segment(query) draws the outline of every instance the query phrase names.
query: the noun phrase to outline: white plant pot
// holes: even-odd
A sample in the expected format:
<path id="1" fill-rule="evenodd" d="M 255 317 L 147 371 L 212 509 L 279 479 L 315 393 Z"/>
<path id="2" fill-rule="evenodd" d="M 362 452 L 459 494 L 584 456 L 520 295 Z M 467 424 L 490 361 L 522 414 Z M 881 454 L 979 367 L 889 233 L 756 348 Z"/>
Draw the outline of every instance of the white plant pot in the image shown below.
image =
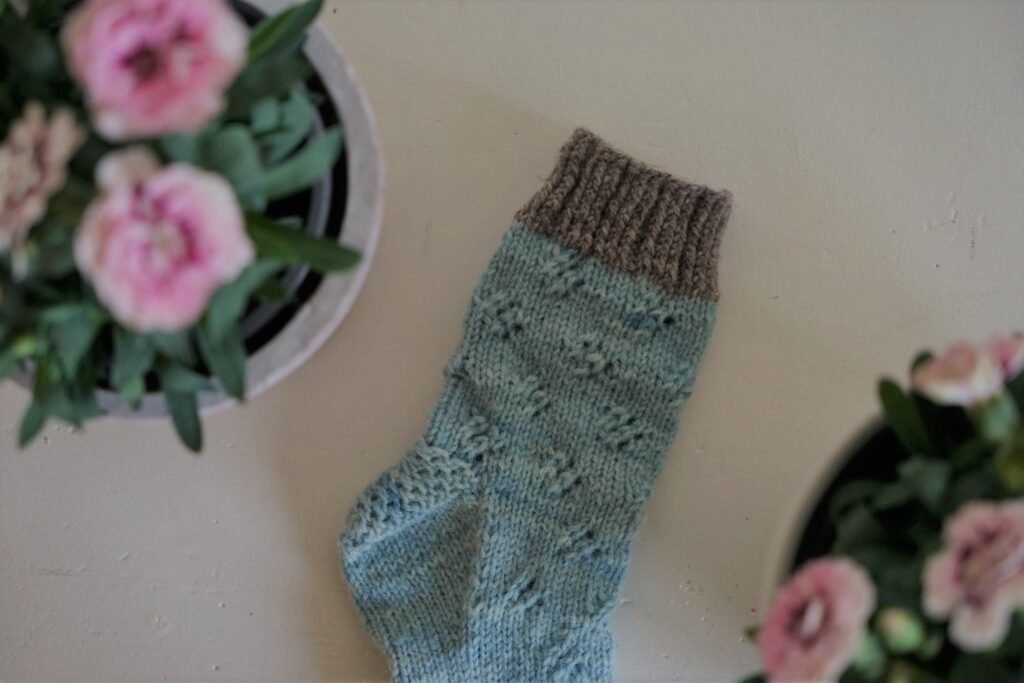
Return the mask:
<path id="1" fill-rule="evenodd" d="M 344 128 L 347 160 L 347 188 L 345 209 L 339 239 L 340 243 L 361 253 L 361 261 L 352 269 L 342 273 L 325 276 L 315 291 L 281 330 L 249 357 L 247 369 L 247 398 L 256 397 L 293 372 L 318 350 L 347 315 L 364 283 L 373 260 L 381 226 L 383 206 L 383 164 L 373 116 L 368 100 L 341 51 L 321 25 L 316 24 L 309 30 L 306 54 L 322 82 Z M 133 419 L 166 418 L 168 414 L 162 393 L 146 393 L 138 409 L 132 409 L 114 392 L 102 390 L 97 392 L 99 402 L 107 415 Z M 313 189 L 314 205 L 311 212 L 318 220 L 325 221 L 333 193 L 330 178 L 326 178 Z M 204 415 L 236 403 L 233 399 L 219 389 L 199 394 L 199 407 Z M 249 4 L 267 13 L 277 12 L 291 3 L 278 0 L 246 0 Z M 31 387 L 32 373 L 26 369 L 14 378 L 24 386 Z"/>

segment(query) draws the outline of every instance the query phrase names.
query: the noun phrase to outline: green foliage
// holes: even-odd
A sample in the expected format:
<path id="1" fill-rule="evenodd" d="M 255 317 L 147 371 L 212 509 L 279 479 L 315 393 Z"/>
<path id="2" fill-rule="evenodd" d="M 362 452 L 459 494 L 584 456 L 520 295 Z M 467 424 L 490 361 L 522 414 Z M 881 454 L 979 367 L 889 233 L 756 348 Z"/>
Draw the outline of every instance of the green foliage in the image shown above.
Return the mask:
<path id="1" fill-rule="evenodd" d="M 79 365 L 89 350 L 101 325 L 105 320 L 106 316 L 103 311 L 90 304 L 84 303 L 67 303 L 43 310 L 40 316 L 43 326 L 52 348 L 65 374 L 70 377 L 76 375 Z"/>
<path id="2" fill-rule="evenodd" d="M 202 140 L 199 136 L 185 133 L 178 133 L 162 137 L 157 142 L 157 147 L 167 162 L 178 162 L 196 165 L 202 165 L 203 159 L 203 151 Z"/>
<path id="3" fill-rule="evenodd" d="M 193 393 L 212 390 L 212 384 L 209 378 L 181 364 L 170 361 L 161 364 L 159 371 L 161 385 L 164 390 L 179 393 Z"/>
<path id="4" fill-rule="evenodd" d="M 201 354 L 226 393 L 239 400 L 244 400 L 246 380 L 246 354 L 244 344 L 237 328 L 233 327 L 219 338 L 213 339 L 203 327 L 197 331 L 197 339 Z"/>
<path id="5" fill-rule="evenodd" d="M 277 116 L 274 126 L 265 130 L 257 130 L 258 109 L 253 111 L 252 126 L 253 132 L 259 136 L 259 144 L 266 163 L 270 165 L 279 163 L 289 156 L 308 136 L 314 122 L 316 110 L 304 90 L 294 87 L 286 100 L 277 105 L 276 112 Z"/>
<path id="6" fill-rule="evenodd" d="M 1014 438 L 1020 426 L 1020 414 L 1014 400 L 1009 394 L 1004 392 L 999 394 L 977 407 L 973 415 L 976 424 L 981 435 L 992 443 L 999 444 L 1004 444 Z"/>
<path id="7" fill-rule="evenodd" d="M 212 341 L 217 342 L 233 329 L 243 313 L 250 298 L 257 289 L 267 282 L 269 278 L 280 270 L 280 264 L 274 261 L 257 261 L 249 266 L 232 282 L 219 288 L 212 298 L 207 309 L 205 331 Z"/>
<path id="8" fill-rule="evenodd" d="M 931 449 L 928 432 L 921 418 L 918 407 L 912 396 L 907 394 L 893 381 L 885 379 L 880 382 L 878 392 L 884 414 L 889 425 L 896 434 L 905 448 L 912 453 L 928 453 Z"/>
<path id="9" fill-rule="evenodd" d="M 1018 494 L 1024 491 L 1024 439 L 1018 437 L 1000 446 L 996 456 L 996 471 L 1000 481 L 1010 493 Z"/>
<path id="10" fill-rule="evenodd" d="M 257 145 L 249 129 L 242 124 L 231 124 L 217 131 L 206 138 L 201 157 L 202 165 L 223 176 L 231 183 L 244 206 L 259 209 L 265 207 L 267 198 L 262 186 L 265 181 L 265 174 Z"/>
<path id="11" fill-rule="evenodd" d="M 852 668 L 869 680 L 876 679 L 883 673 L 886 663 L 886 654 L 878 638 L 872 633 L 868 632 L 862 638 L 853 657 Z"/>
<path id="12" fill-rule="evenodd" d="M 946 462 L 918 457 L 914 457 L 900 464 L 899 470 L 901 481 L 909 492 L 920 501 L 928 509 L 936 512 L 940 511 L 940 507 L 948 486 L 951 468 Z"/>
<path id="13" fill-rule="evenodd" d="M 272 200 L 290 195 L 313 184 L 329 170 L 340 153 L 343 143 L 342 130 L 336 127 L 327 130 L 311 144 L 307 144 L 301 151 L 263 174 L 260 186 L 263 196 Z"/>
<path id="14" fill-rule="evenodd" d="M 840 472 L 847 479 L 830 489 L 825 503 L 833 540 L 825 554 L 850 557 L 867 571 L 875 587 L 877 608 L 860 647 L 839 683 L 882 681 L 889 683 L 1024 682 L 1024 611 L 1014 614 L 1011 629 L 1001 644 L 984 653 L 967 653 L 949 638 L 947 622 L 928 619 L 922 611 L 923 577 L 926 562 L 944 547 L 943 526 L 966 502 L 977 500 L 1018 500 L 1024 489 L 1024 429 L 1021 418 L 1024 403 L 1024 372 L 1006 383 L 1006 391 L 979 405 L 967 407 L 939 406 L 884 379 L 879 386 L 879 397 L 886 426 L 895 438 L 877 438 L 856 454 L 858 461 Z M 925 352 L 914 359 L 914 368 L 931 358 Z M 822 535 L 817 527 L 807 532 L 810 540 Z"/>
<path id="15" fill-rule="evenodd" d="M 323 273 L 344 271 L 354 266 L 360 258 L 358 253 L 331 241 L 312 236 L 306 233 L 286 227 L 264 216 L 250 212 L 246 214 L 248 232 L 261 258 L 272 260 L 284 265 L 307 263 L 315 270 Z"/>
<path id="16" fill-rule="evenodd" d="M 26 446 L 35 439 L 45 425 L 47 418 L 47 412 L 44 406 L 34 398 L 30 402 L 28 407 L 22 418 L 19 429 L 18 440 L 18 445 L 22 448 Z"/>
<path id="17" fill-rule="evenodd" d="M 287 52 L 293 50 L 304 42 L 306 31 L 316 18 L 323 6 L 323 0 L 307 0 L 261 22 L 251 33 L 249 43 L 249 58 L 254 61 L 276 53 Z"/>
<path id="18" fill-rule="evenodd" d="M 185 331 L 179 332 L 157 332 L 146 335 L 149 341 L 157 351 L 166 358 L 191 367 L 197 361 L 193 343 L 189 332 Z"/>
<path id="19" fill-rule="evenodd" d="M 911 654 L 917 652 L 925 642 L 926 634 L 924 625 L 919 617 L 912 612 L 901 608 L 888 607 L 881 610 L 875 619 L 876 627 L 887 649 L 891 652 L 898 654 Z"/>
<path id="20" fill-rule="evenodd" d="M 304 82 L 311 73 L 311 66 L 297 51 L 280 54 L 271 54 L 249 63 L 236 80 L 227 93 L 227 106 L 225 115 L 229 120 L 246 119 L 258 102 L 267 98 L 277 98 L 287 93 L 298 83 Z"/>
<path id="21" fill-rule="evenodd" d="M 177 391 L 172 388 L 172 383 L 162 374 L 162 382 L 164 386 L 164 397 L 176 432 L 184 445 L 197 454 L 202 448 L 203 439 L 202 428 L 198 413 L 198 404 L 195 391 Z"/>
<path id="22" fill-rule="evenodd" d="M 114 333 L 114 353 L 110 376 L 112 386 L 129 405 L 136 406 L 141 399 L 144 389 L 144 378 L 151 368 L 156 357 L 156 349 L 145 336 L 118 327 Z"/>

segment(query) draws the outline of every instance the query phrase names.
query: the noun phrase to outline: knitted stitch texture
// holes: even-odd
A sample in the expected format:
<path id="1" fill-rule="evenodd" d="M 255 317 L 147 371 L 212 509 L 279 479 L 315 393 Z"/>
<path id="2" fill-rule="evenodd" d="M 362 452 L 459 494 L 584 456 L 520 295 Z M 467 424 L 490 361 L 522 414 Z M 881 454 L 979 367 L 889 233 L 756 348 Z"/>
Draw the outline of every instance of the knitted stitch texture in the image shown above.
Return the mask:
<path id="1" fill-rule="evenodd" d="M 577 130 L 563 148 L 552 177 L 517 215 L 472 297 L 462 342 L 447 369 L 444 388 L 422 439 L 400 463 L 379 477 L 358 499 L 340 541 L 344 571 L 368 630 L 389 656 L 395 681 L 610 681 L 612 642 L 607 623 L 628 561 L 629 546 L 672 438 L 714 321 L 719 237 L 729 214 L 730 195 L 679 180 L 629 158 L 585 130 Z"/>

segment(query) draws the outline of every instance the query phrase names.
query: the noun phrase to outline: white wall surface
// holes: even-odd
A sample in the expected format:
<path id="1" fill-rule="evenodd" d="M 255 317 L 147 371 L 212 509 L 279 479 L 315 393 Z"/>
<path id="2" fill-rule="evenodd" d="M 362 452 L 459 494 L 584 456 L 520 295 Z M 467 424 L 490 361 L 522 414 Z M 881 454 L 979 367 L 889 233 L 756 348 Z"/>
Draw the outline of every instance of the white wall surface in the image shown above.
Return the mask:
<path id="1" fill-rule="evenodd" d="M 638 539 L 614 625 L 619 681 L 725 681 L 756 666 L 753 649 L 739 638 L 755 614 L 771 538 L 800 486 L 821 471 L 839 444 L 874 411 L 874 382 L 881 372 L 900 373 L 918 347 L 1024 325 L 1024 2 L 438 2 L 329 0 L 324 20 L 354 63 L 376 109 L 389 171 L 385 226 L 377 263 L 350 317 L 312 361 L 266 396 L 206 420 L 208 449 L 199 459 L 182 452 L 167 425 L 103 422 L 77 434 L 55 425 L 26 453 L 11 447 L 26 395 L 12 385 L 0 388 L 0 680 L 383 681 L 386 665 L 364 633 L 336 565 L 334 538 L 356 494 L 415 441 L 440 385 L 440 372 L 460 336 L 460 320 L 472 288 L 516 210 L 550 170 L 557 148 L 576 125 L 587 125 L 623 149 L 671 172 L 735 192 L 736 207 L 722 250 L 720 323 Z"/>

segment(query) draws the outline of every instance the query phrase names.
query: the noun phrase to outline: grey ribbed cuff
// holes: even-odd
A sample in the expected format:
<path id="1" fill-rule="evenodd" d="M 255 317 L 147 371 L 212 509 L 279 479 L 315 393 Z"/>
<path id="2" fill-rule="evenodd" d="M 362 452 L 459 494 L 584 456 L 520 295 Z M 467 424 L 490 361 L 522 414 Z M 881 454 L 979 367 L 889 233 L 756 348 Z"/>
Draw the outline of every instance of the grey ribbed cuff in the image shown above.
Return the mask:
<path id="1" fill-rule="evenodd" d="M 555 169 L 543 187 L 516 215 L 516 219 L 535 231 L 553 238 L 585 254 L 594 256 L 613 267 L 648 278 L 672 293 L 717 300 L 717 266 L 720 236 L 730 214 L 731 194 L 680 180 L 617 151 L 591 132 L 578 128 L 562 148 Z"/>

